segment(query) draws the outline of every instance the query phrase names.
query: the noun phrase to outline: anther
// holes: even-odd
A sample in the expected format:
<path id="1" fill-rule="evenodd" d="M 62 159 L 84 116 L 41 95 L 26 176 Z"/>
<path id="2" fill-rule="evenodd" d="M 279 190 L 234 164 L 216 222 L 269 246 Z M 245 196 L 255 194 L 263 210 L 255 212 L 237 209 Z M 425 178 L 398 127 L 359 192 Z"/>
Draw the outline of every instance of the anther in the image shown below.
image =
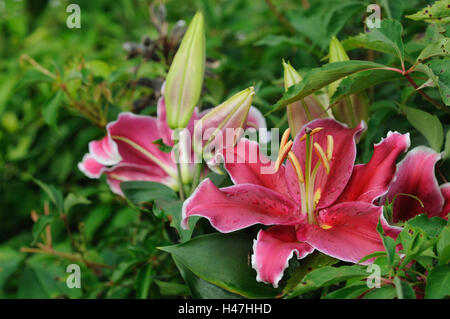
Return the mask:
<path id="1" fill-rule="evenodd" d="M 332 158 L 334 145 L 334 140 L 332 135 L 327 135 L 327 158 L 329 162 Z"/>
<path id="2" fill-rule="evenodd" d="M 293 143 L 292 141 L 288 141 L 283 147 L 282 150 L 280 147 L 280 152 L 279 152 L 277 160 L 274 166 L 275 173 L 279 168 L 286 157 L 290 151 L 292 147 Z"/>
<path id="3" fill-rule="evenodd" d="M 304 179 L 300 163 L 298 159 L 293 152 L 290 151 L 288 154 L 288 158 L 294 168 L 299 181 L 301 182 L 299 183 L 304 183 Z"/>
<path id="4" fill-rule="evenodd" d="M 306 129 L 305 127 L 305 134 L 300 138 L 300 142 L 301 141 L 305 140 L 307 135 L 311 136 L 323 130 L 323 127 L 319 127 L 312 129 L 311 129 L 307 127 Z"/>
<path id="5" fill-rule="evenodd" d="M 322 164 L 325 168 L 327 172 L 328 175 L 330 171 L 330 166 L 327 158 L 321 146 L 316 142 L 314 144 L 314 148 L 316 152 L 317 155 L 321 161 Z"/>
<path id="6" fill-rule="evenodd" d="M 289 138 L 291 130 L 289 127 L 283 134 L 282 137 L 280 144 L 280 152 L 283 149 L 287 142 Z"/>

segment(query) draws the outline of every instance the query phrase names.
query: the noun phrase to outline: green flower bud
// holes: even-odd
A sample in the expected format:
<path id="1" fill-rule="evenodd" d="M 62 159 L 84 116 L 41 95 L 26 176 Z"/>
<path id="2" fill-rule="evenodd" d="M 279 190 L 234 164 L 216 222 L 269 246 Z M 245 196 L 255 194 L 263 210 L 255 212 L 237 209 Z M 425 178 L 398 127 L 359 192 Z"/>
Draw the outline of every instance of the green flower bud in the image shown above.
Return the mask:
<path id="1" fill-rule="evenodd" d="M 167 120 L 169 127 L 173 129 L 186 127 L 190 119 L 201 94 L 205 64 L 205 42 L 204 19 L 202 12 L 198 12 L 194 17 L 185 34 L 167 75 L 164 94 L 167 114 Z"/>
<path id="2" fill-rule="evenodd" d="M 310 95 L 301 100 L 288 105 L 287 108 L 287 117 L 292 137 L 294 138 L 304 125 L 314 119 L 328 117 L 330 116 L 326 109 L 320 101 L 315 95 Z M 300 82 L 302 79 L 296 70 L 290 64 L 283 61 L 284 75 L 284 84 L 286 91 L 292 86 Z"/>
<path id="3" fill-rule="evenodd" d="M 198 154 L 202 154 L 203 150 L 207 148 L 211 150 L 222 147 L 229 147 L 234 146 L 243 132 L 243 128 L 246 122 L 247 118 L 255 92 L 253 87 L 249 87 L 233 96 L 221 104 L 211 110 L 198 121 L 196 123 L 194 129 L 194 151 Z M 233 133 L 233 136 L 229 136 L 229 133 Z M 235 129 L 227 131 L 228 129 Z"/>

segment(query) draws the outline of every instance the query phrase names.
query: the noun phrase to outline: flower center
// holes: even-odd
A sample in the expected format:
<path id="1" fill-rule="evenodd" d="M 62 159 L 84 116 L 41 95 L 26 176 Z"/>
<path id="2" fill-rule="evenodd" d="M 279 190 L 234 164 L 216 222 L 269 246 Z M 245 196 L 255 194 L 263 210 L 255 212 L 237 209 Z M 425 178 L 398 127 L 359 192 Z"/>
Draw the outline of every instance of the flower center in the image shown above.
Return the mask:
<path id="1" fill-rule="evenodd" d="M 295 171 L 300 191 L 301 209 L 301 213 L 307 215 L 309 224 L 317 223 L 315 213 L 316 207 L 320 200 L 322 193 L 321 187 L 316 187 L 316 177 L 321 165 L 328 175 L 331 168 L 330 164 L 332 159 L 334 146 L 334 140 L 332 135 L 327 135 L 326 152 L 319 143 L 314 142 L 314 135 L 324 129 L 320 127 L 314 129 L 306 128 L 305 133 L 298 141 L 305 142 L 305 164 L 303 169 L 298 158 L 291 150 L 293 143 L 289 138 L 290 133 L 290 129 L 285 130 L 280 143 L 280 148 L 277 160 L 274 167 L 276 172 L 287 157 Z M 313 153 L 314 151 L 318 159 L 313 168 Z"/>

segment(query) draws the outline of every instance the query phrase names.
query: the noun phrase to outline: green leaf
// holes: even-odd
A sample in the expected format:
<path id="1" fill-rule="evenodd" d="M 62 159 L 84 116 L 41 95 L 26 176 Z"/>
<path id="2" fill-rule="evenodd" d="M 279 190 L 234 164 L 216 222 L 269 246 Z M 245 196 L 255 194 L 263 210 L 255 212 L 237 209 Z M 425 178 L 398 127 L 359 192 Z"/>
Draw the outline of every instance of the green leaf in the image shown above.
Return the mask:
<path id="1" fill-rule="evenodd" d="M 427 278 L 427 283 L 425 291 L 425 299 L 439 299 L 444 298 L 450 295 L 450 265 L 442 265 L 436 267 L 432 269 Z"/>
<path id="2" fill-rule="evenodd" d="M 449 55 L 450 49 L 450 39 L 446 37 L 437 40 L 432 43 L 428 44 L 421 52 L 417 58 L 416 60 L 421 62 L 432 57 L 439 56 L 445 56 Z"/>
<path id="3" fill-rule="evenodd" d="M 299 261 L 300 265 L 296 268 L 288 280 L 287 284 L 283 289 L 283 294 L 288 294 L 290 290 L 297 286 L 301 282 L 305 275 L 313 270 L 326 266 L 330 266 L 338 262 L 338 260 L 334 258 L 328 256 L 317 251 L 316 251 Z"/>
<path id="4" fill-rule="evenodd" d="M 328 294 L 323 298 L 325 299 L 351 299 L 356 298 L 360 296 L 366 291 L 368 290 L 366 283 L 364 283 L 360 285 L 356 285 L 348 287 L 344 287 L 336 290 Z"/>
<path id="5" fill-rule="evenodd" d="M 427 140 L 429 144 L 435 151 L 440 152 L 443 143 L 444 137 L 443 128 L 441 122 L 437 116 L 418 109 L 413 108 L 402 105 L 401 109 L 406 115 L 408 120 L 414 128 L 416 128 Z"/>
<path id="6" fill-rule="evenodd" d="M 181 242 L 184 242 L 190 239 L 193 232 L 196 224 L 200 217 L 196 216 L 189 218 L 189 228 L 186 230 L 181 227 L 182 215 L 182 208 L 183 202 L 179 200 L 175 201 L 171 201 L 157 200 L 156 205 L 159 209 L 163 211 L 164 215 L 171 219 L 171 224 L 170 222 L 171 227 L 175 228 L 180 236 Z"/>
<path id="7" fill-rule="evenodd" d="M 134 204 L 141 204 L 145 202 L 153 201 L 157 199 L 176 200 L 178 195 L 170 188 L 166 185 L 154 182 L 144 181 L 130 181 L 120 183 L 121 190 L 122 190 L 126 198 L 130 200 Z"/>
<path id="8" fill-rule="evenodd" d="M 403 28 L 399 21 L 387 19 L 383 19 L 381 22 L 381 27 L 371 29 L 367 34 L 367 39 L 371 42 L 381 42 L 386 44 L 392 47 L 398 57 L 403 65 L 404 61 L 404 48 L 402 38 L 402 34 Z"/>
<path id="9" fill-rule="evenodd" d="M 155 284 L 159 287 L 161 296 L 189 296 L 190 292 L 189 287 L 184 284 L 177 283 L 173 282 L 167 282 L 158 280 L 154 280 Z"/>
<path id="10" fill-rule="evenodd" d="M 295 85 L 290 87 L 280 100 L 273 107 L 272 112 L 294 102 L 300 100 L 313 93 L 319 90 L 327 85 L 352 74 L 371 69 L 378 69 L 386 67 L 386 66 L 376 63 L 367 61 L 351 60 L 350 61 L 329 63 L 319 68 L 312 69 L 305 74 L 302 81 Z"/>
<path id="11" fill-rule="evenodd" d="M 170 253 L 174 256 L 193 273 L 199 277 L 230 292 L 250 298 L 276 297 L 281 291 L 280 289 L 275 289 L 268 285 L 256 282 L 256 273 L 251 267 L 248 262 L 252 251 L 252 246 L 253 238 L 241 233 L 224 234 L 218 233 L 196 237 L 187 242 L 177 245 L 162 247 L 160 249 Z"/>
<path id="12" fill-rule="evenodd" d="M 448 223 L 444 219 L 437 217 L 428 218 L 427 214 L 421 214 L 407 221 L 407 223 L 413 227 L 418 229 L 425 233 L 428 236 L 433 238 L 438 236 L 443 228 Z"/>
<path id="13" fill-rule="evenodd" d="M 450 11 L 449 4 L 448 0 L 441 0 L 435 2 L 432 6 L 428 6 L 422 9 L 416 13 L 411 15 L 406 15 L 407 18 L 417 21 L 424 21 L 430 23 L 438 23 L 447 24 L 450 20 Z"/>
<path id="14" fill-rule="evenodd" d="M 379 257 L 387 255 L 385 251 L 379 251 L 370 254 L 364 257 L 360 260 L 359 259 L 358 264 L 360 264 L 370 259 Z"/>
<path id="15" fill-rule="evenodd" d="M 172 255 L 174 261 L 176 265 L 179 270 L 181 275 L 188 286 L 190 292 L 193 298 L 200 299 L 242 299 L 242 296 L 234 294 L 198 277 L 185 266 L 180 262 L 176 256 Z"/>
<path id="16" fill-rule="evenodd" d="M 397 296 L 396 295 L 396 290 L 394 286 L 390 285 L 385 285 L 379 288 L 374 288 L 363 297 L 363 299 L 392 299 Z"/>
<path id="17" fill-rule="evenodd" d="M 364 48 L 366 49 L 384 53 L 395 56 L 398 54 L 393 47 L 389 44 L 385 42 L 380 41 L 376 41 L 370 40 L 367 33 L 361 33 L 355 36 L 350 37 L 342 41 L 342 44 L 345 50 L 348 51 L 356 49 Z"/>
<path id="18" fill-rule="evenodd" d="M 44 106 L 42 113 L 45 123 L 51 127 L 55 129 L 56 129 L 57 120 L 59 108 L 60 108 L 61 104 L 62 91 L 58 90 L 54 96 L 52 98 L 49 103 Z"/>
<path id="19" fill-rule="evenodd" d="M 32 244 L 34 244 L 37 240 L 38 239 L 40 234 L 44 231 L 45 227 L 51 223 L 55 218 L 54 216 L 48 215 L 43 215 L 41 216 L 40 216 L 36 223 L 33 225 L 32 230 L 33 241 Z"/>
<path id="20" fill-rule="evenodd" d="M 136 294 L 138 299 L 147 299 L 149 291 L 149 289 L 152 283 L 154 274 L 153 273 L 152 265 L 148 264 L 147 264 L 140 270 L 136 278 Z"/>
<path id="21" fill-rule="evenodd" d="M 299 285 L 293 289 L 289 296 L 290 297 L 298 296 L 300 295 L 319 288 L 328 286 L 333 284 L 351 279 L 362 279 L 367 277 L 368 275 L 364 268 L 358 265 L 354 265 L 352 266 L 342 266 L 338 267 L 326 266 L 315 270 L 307 274 Z"/>
<path id="22" fill-rule="evenodd" d="M 341 81 L 337 89 L 331 98 L 330 105 L 333 105 L 344 99 L 346 97 L 359 92 L 376 85 L 388 81 L 394 81 L 403 79 L 403 76 L 399 73 L 387 70 L 370 70 L 364 71 L 349 76 Z"/>
<path id="23" fill-rule="evenodd" d="M 437 59 L 429 61 L 427 64 L 434 74 L 438 79 L 439 92 L 444 103 L 448 106 L 450 105 L 450 59 L 446 58 L 444 59 Z"/>
<path id="24" fill-rule="evenodd" d="M 62 214 L 64 207 L 63 195 L 60 190 L 51 185 L 46 184 L 41 181 L 31 177 L 32 181 L 36 183 L 37 185 L 41 187 L 48 196 L 51 201 L 55 206 L 60 214 L 61 212 Z"/>
<path id="25" fill-rule="evenodd" d="M 436 249 L 439 256 L 439 264 L 441 265 L 446 264 L 449 262 L 450 258 L 450 225 L 448 225 L 441 231 L 436 247 Z"/>
<path id="26" fill-rule="evenodd" d="M 450 128 L 447 132 L 445 139 L 445 142 L 443 154 L 443 159 L 447 159 L 450 158 Z"/>
<path id="27" fill-rule="evenodd" d="M 14 273 L 15 273 L 25 256 L 25 254 L 18 252 L 18 251 L 7 246 L 1 246 L 0 249 L 0 291 L 5 284 L 8 278 Z"/>
<path id="28" fill-rule="evenodd" d="M 92 202 L 86 198 L 85 197 L 76 195 L 72 193 L 69 193 L 67 197 L 65 198 L 64 203 L 64 213 L 68 213 L 72 207 L 82 204 L 89 204 Z"/>

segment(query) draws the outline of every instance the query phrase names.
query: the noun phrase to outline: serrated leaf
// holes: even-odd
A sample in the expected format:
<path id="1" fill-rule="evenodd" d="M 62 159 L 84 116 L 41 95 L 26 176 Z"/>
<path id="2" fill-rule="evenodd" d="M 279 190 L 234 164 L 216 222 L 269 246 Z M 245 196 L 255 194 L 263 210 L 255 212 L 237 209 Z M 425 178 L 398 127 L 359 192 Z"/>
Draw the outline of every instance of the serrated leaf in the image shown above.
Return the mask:
<path id="1" fill-rule="evenodd" d="M 423 49 L 419 55 L 416 60 L 421 62 L 432 57 L 439 56 L 448 56 L 450 51 L 450 39 L 446 37 L 444 37 L 434 42 L 429 44 Z"/>
<path id="2" fill-rule="evenodd" d="M 403 66 L 404 60 L 404 48 L 402 38 L 402 34 L 403 28 L 399 21 L 387 19 L 382 19 L 380 28 L 375 28 L 371 29 L 367 34 L 367 39 L 371 42 L 382 42 L 386 44 L 391 46 L 400 60 Z"/>
<path id="3" fill-rule="evenodd" d="M 401 109 L 406 113 L 407 119 L 411 124 L 415 128 L 426 138 L 429 144 L 435 151 L 440 152 L 443 142 L 444 137 L 442 124 L 437 116 L 418 109 L 413 108 L 405 106 L 401 106 Z"/>
<path id="4" fill-rule="evenodd" d="M 396 291 L 394 286 L 390 285 L 385 285 L 379 288 L 374 288 L 363 297 L 363 299 L 393 299 L 396 295 Z"/>
<path id="5" fill-rule="evenodd" d="M 450 104 L 450 59 L 445 58 L 443 59 L 437 59 L 429 61 L 427 64 L 437 78 L 438 85 L 440 94 L 443 101 L 448 107 Z"/>
<path id="6" fill-rule="evenodd" d="M 298 296 L 300 295 L 319 288 L 324 287 L 340 282 L 346 281 L 346 280 L 359 278 L 360 279 L 366 278 L 368 275 L 364 268 L 358 265 L 352 266 L 344 266 L 336 267 L 328 266 L 317 269 L 307 274 L 299 285 L 292 290 L 290 297 Z"/>
<path id="7" fill-rule="evenodd" d="M 435 217 L 430 218 L 425 214 L 421 214 L 407 221 L 408 224 L 415 228 L 420 230 L 428 236 L 432 238 L 437 237 L 440 233 L 447 223 L 443 218 Z"/>
<path id="8" fill-rule="evenodd" d="M 429 5 L 416 13 L 411 15 L 407 15 L 406 17 L 413 20 L 418 21 L 424 21 L 430 23 L 440 23 L 445 24 L 450 22 L 450 15 L 449 0 L 439 0 L 441 1 L 436 1 L 433 5 Z"/>

